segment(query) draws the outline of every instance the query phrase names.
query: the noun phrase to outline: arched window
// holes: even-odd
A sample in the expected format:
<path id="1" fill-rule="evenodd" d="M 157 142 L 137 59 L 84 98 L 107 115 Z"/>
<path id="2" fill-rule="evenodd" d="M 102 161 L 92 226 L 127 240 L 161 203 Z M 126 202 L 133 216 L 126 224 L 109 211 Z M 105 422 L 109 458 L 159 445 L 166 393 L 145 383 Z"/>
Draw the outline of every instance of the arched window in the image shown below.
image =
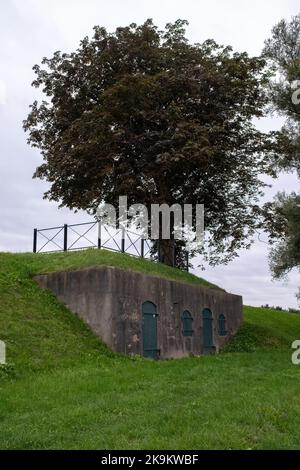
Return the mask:
<path id="1" fill-rule="evenodd" d="M 227 334 L 226 327 L 226 319 L 224 315 L 220 313 L 218 321 L 219 325 L 219 335 L 221 336 L 225 336 Z"/>
<path id="2" fill-rule="evenodd" d="M 193 318 L 190 313 L 189 311 L 185 310 L 182 314 L 181 318 L 182 322 L 182 328 L 183 326 L 182 332 L 183 336 L 192 336 L 193 332 L 192 321 L 193 323 Z"/>

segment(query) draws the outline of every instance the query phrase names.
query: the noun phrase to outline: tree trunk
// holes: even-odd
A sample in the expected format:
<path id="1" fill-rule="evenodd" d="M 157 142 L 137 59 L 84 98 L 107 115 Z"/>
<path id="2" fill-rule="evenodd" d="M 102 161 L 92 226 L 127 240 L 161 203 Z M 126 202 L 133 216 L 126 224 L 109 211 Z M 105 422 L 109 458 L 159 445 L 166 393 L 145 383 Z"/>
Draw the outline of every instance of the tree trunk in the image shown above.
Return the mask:
<path id="1" fill-rule="evenodd" d="M 170 266 L 175 266 L 175 240 L 173 239 L 160 239 L 158 243 L 158 252 L 159 261 Z"/>

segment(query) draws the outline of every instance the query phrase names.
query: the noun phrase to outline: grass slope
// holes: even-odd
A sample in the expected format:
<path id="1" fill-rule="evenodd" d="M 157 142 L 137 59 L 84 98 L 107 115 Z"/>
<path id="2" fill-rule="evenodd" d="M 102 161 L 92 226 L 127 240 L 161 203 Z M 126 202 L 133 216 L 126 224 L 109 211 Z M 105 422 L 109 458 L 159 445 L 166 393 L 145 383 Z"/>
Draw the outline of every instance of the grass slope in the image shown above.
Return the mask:
<path id="1" fill-rule="evenodd" d="M 291 364 L 291 344 L 294 339 L 300 339 L 300 315 L 245 306 L 245 323 L 240 332 L 221 354 L 214 356 L 194 357 L 177 360 L 154 362 L 140 358 L 130 358 L 112 353 L 94 336 L 82 322 L 57 301 L 51 293 L 40 289 L 31 279 L 33 273 L 101 264 L 119 266 L 183 281 L 208 283 L 193 276 L 164 266 L 109 252 L 90 251 L 81 253 L 42 255 L 20 254 L 0 254 L 0 338 L 6 342 L 8 365 L 0 367 L 0 449 L 40 449 L 49 448 L 116 449 L 120 448 L 167 449 L 230 449 L 282 448 L 296 449 L 300 447 L 300 400 L 299 396 L 300 368 Z"/>

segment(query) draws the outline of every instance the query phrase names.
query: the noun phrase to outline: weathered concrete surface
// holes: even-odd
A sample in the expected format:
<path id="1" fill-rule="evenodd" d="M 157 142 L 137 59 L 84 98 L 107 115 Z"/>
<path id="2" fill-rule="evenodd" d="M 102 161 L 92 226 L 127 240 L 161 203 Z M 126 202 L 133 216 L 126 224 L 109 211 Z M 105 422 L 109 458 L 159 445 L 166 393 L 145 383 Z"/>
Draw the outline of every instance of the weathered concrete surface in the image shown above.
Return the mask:
<path id="1" fill-rule="evenodd" d="M 198 355 L 203 354 L 203 325 L 202 312 L 204 308 L 210 309 L 213 316 L 213 341 L 217 352 L 237 332 L 242 322 L 242 297 L 202 286 L 169 280 L 140 273 L 116 268 L 103 266 L 73 271 L 59 272 L 36 276 L 35 278 L 41 287 L 49 289 L 71 310 L 84 320 L 103 341 L 115 351 L 130 354 L 143 354 L 142 315 L 142 305 L 146 300 L 155 304 L 157 308 L 157 342 L 161 358 L 172 358 L 186 356 L 192 353 Z M 193 336 L 183 336 L 181 315 L 184 310 L 188 310 L 193 318 Z M 225 314 L 227 335 L 219 336 L 218 319 L 220 314 Z"/>

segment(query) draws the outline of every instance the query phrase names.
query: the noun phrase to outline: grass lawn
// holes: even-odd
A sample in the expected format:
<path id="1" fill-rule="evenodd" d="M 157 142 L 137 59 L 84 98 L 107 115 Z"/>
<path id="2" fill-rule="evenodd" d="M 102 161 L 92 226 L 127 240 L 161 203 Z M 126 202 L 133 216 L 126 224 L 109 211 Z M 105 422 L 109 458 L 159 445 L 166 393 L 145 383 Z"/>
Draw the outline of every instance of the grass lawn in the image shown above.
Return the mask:
<path id="1" fill-rule="evenodd" d="M 8 365 L 0 366 L 0 449 L 226 449 L 300 449 L 300 366 L 291 365 L 291 342 L 300 338 L 300 315 L 245 306 L 245 324 L 235 339 L 218 355 L 155 362 L 141 358 L 129 358 L 113 353 L 100 342 L 78 318 L 61 305 L 51 293 L 40 289 L 31 279 L 33 273 L 103 264 L 128 268 L 186 282 L 209 283 L 187 273 L 124 255 L 103 251 L 92 250 L 76 253 L 40 255 L 24 254 L 0 254 L 0 339 L 6 341 Z"/>

